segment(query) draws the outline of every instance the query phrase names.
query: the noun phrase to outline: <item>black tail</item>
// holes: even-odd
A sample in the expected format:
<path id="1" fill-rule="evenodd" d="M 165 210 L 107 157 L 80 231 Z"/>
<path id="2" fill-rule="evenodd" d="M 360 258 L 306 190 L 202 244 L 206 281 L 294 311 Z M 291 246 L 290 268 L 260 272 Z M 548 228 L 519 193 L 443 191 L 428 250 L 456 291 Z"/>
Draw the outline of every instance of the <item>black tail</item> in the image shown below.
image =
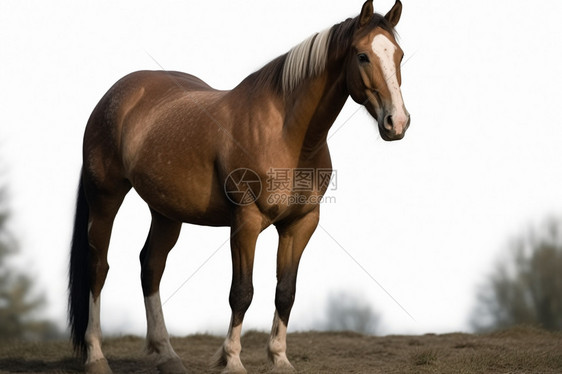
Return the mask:
<path id="1" fill-rule="evenodd" d="M 75 352 L 84 356 L 86 352 L 85 334 L 87 327 L 89 316 L 90 272 L 90 254 L 88 240 L 88 233 L 89 207 L 87 202 L 81 177 L 79 185 L 70 257 L 69 278 L 69 299 L 68 303 L 69 311 L 69 322 L 71 333 L 71 337 Z"/>

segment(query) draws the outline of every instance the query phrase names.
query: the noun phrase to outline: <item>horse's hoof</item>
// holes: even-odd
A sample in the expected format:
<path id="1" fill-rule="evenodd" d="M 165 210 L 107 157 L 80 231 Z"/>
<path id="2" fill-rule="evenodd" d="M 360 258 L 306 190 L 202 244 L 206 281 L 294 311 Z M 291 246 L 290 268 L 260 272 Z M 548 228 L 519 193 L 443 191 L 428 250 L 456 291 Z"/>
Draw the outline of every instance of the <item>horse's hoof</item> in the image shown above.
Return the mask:
<path id="1" fill-rule="evenodd" d="M 211 369 L 216 373 L 219 369 L 221 374 L 245 374 L 248 373 L 241 362 L 239 357 L 233 357 L 229 360 L 225 351 L 224 346 L 221 346 L 215 354 L 211 362 Z"/>
<path id="2" fill-rule="evenodd" d="M 296 373 L 296 369 L 287 361 L 282 361 L 276 364 L 271 371 L 271 373 L 278 374 L 283 374 Z"/>
<path id="3" fill-rule="evenodd" d="M 112 370 L 109 366 L 108 361 L 104 358 L 90 363 L 85 364 L 85 373 L 88 374 L 112 374 Z"/>
<path id="4" fill-rule="evenodd" d="M 178 358 L 173 358 L 161 364 L 157 365 L 158 372 L 161 374 L 187 374 L 187 370 L 180 359 Z"/>
<path id="5" fill-rule="evenodd" d="M 247 373 L 246 369 L 242 366 L 238 366 L 230 368 L 228 366 L 223 370 L 222 369 L 221 374 L 247 374 Z"/>

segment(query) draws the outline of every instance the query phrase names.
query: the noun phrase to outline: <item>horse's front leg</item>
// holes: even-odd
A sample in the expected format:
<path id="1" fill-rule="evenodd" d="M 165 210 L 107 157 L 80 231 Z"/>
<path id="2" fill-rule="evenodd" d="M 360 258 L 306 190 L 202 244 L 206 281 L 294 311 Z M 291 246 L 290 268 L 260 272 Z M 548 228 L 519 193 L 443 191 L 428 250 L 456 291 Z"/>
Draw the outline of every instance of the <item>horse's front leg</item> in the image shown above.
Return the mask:
<path id="1" fill-rule="evenodd" d="M 255 249 L 257 238 L 263 227 L 263 219 L 256 207 L 244 207 L 234 214 L 231 230 L 231 249 L 233 274 L 229 300 L 232 312 L 229 330 L 226 339 L 214 358 L 214 367 L 224 367 L 222 373 L 247 373 L 240 359 L 241 346 L 240 339 L 244 316 L 251 303 L 253 296 L 253 288 L 252 277 Z"/>
<path id="2" fill-rule="evenodd" d="M 268 355 L 274 366 L 273 372 L 293 372 L 294 370 L 287 357 L 286 352 L 286 341 L 287 327 L 290 314 L 294 302 L 296 287 L 296 281 L 299 262 L 304 249 L 318 224 L 319 216 L 319 206 L 315 210 L 296 220 L 277 225 L 277 229 L 279 234 L 279 245 L 277 259 L 277 284 L 275 300 L 276 310 L 268 346 Z"/>

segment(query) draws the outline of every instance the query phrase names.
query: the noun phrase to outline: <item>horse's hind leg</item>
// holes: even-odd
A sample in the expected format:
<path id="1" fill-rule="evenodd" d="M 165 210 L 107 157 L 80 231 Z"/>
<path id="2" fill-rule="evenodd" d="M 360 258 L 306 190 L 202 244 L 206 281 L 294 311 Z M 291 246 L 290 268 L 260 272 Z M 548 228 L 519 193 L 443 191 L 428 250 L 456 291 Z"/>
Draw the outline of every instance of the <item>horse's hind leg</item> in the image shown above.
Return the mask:
<path id="1" fill-rule="evenodd" d="M 177 241 L 181 227 L 181 222 L 171 220 L 153 211 L 150 232 L 140 255 L 141 267 L 141 278 L 145 304 L 147 321 L 147 347 L 149 352 L 157 354 L 157 364 L 160 373 L 167 374 L 185 373 L 187 372 L 179 357 L 171 346 L 168 332 L 165 325 L 159 291 L 159 287 L 168 254 Z"/>
<path id="2" fill-rule="evenodd" d="M 109 268 L 107 257 L 110 238 L 114 219 L 123 200 L 130 187 L 124 184 L 111 193 L 96 188 L 91 184 L 85 183 L 85 189 L 89 207 L 88 234 L 88 242 L 90 253 L 90 298 L 87 328 L 84 337 L 87 351 L 86 372 L 94 374 L 111 373 L 101 349 L 100 300 L 101 293 Z"/>

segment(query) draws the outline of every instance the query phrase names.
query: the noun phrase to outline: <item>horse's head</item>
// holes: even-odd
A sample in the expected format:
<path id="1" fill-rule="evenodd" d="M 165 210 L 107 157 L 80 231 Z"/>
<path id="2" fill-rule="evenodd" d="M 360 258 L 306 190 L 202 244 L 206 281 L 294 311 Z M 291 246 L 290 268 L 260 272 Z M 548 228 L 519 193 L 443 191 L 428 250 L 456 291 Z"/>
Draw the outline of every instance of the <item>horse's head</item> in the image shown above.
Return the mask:
<path id="1" fill-rule="evenodd" d="M 401 79 L 400 64 L 404 55 L 395 38 L 393 31 L 401 16 L 402 4 L 397 0 L 394 6 L 384 17 L 374 13 L 372 0 L 367 0 L 363 6 L 361 13 L 357 20 L 357 26 L 354 31 L 351 50 L 347 60 L 347 85 L 350 95 L 356 102 L 365 106 L 370 114 L 377 120 L 381 137 L 388 141 L 402 139 L 410 123 L 410 116 L 405 107 L 400 89 Z"/>

